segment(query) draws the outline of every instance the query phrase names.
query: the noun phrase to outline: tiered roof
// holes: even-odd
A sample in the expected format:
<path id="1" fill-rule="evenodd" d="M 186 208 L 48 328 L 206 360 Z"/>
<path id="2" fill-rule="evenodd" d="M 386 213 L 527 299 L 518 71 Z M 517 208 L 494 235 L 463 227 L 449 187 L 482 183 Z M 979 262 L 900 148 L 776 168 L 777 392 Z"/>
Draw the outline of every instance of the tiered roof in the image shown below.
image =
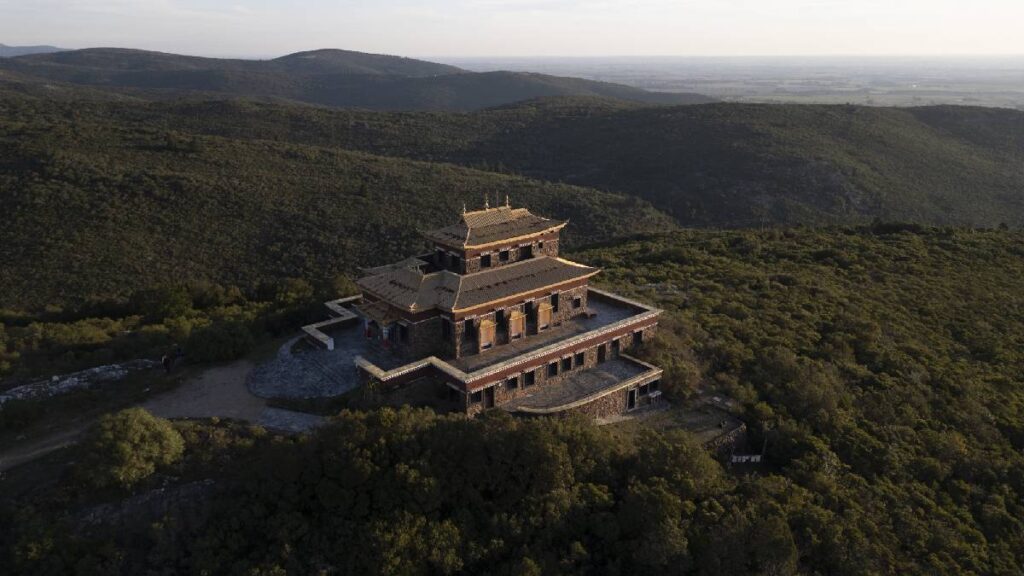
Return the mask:
<path id="1" fill-rule="evenodd" d="M 446 227 L 423 233 L 427 238 L 444 245 L 463 249 L 480 247 L 495 243 L 557 230 L 565 226 L 566 222 L 553 220 L 532 214 L 526 208 L 512 208 L 506 205 L 499 207 L 463 213 L 460 222 Z"/>
<path id="2" fill-rule="evenodd" d="M 419 312 L 435 308 L 449 312 L 473 307 L 504 298 L 534 291 L 573 280 L 587 278 L 598 273 L 599 269 L 583 265 L 559 258 L 547 257 L 538 257 L 470 274 L 461 275 L 448 271 L 442 271 L 425 274 L 418 267 L 394 267 L 377 274 L 360 279 L 357 283 L 364 290 L 397 307 L 413 312 Z"/>

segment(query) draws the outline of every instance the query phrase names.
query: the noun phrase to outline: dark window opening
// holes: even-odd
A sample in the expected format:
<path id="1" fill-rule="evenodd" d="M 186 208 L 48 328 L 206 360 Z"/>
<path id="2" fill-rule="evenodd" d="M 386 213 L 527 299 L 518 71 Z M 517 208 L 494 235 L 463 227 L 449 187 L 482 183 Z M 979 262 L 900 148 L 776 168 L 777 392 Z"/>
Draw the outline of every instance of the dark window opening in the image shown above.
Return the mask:
<path id="1" fill-rule="evenodd" d="M 544 243 L 543 241 L 539 241 L 538 244 L 538 249 L 539 251 L 543 251 L 544 247 Z"/>
<path id="2" fill-rule="evenodd" d="M 520 259 L 529 259 L 533 257 L 533 249 L 532 245 L 526 245 L 520 247 Z"/>
<path id="3" fill-rule="evenodd" d="M 472 403 L 477 403 L 481 402 L 482 398 L 482 391 L 477 391 L 472 393 L 470 398 Z"/>
<path id="4" fill-rule="evenodd" d="M 459 256 L 452 256 L 452 269 L 454 272 L 461 273 L 462 271 L 462 258 Z"/>
<path id="5" fill-rule="evenodd" d="M 558 372 L 558 362 L 551 362 L 548 366 L 548 376 L 551 377 L 557 376 Z"/>
<path id="6" fill-rule="evenodd" d="M 557 312 L 559 307 L 559 293 L 553 293 L 550 298 L 550 303 L 552 307 L 552 312 Z"/>
<path id="7" fill-rule="evenodd" d="M 490 253 L 485 255 L 482 255 L 480 260 L 481 264 L 481 268 L 487 268 L 491 267 L 492 262 L 491 261 L 491 257 Z"/>
<path id="8" fill-rule="evenodd" d="M 509 260 L 509 250 L 505 249 L 507 250 L 501 250 L 499 253 L 499 260 L 502 262 L 508 262 Z"/>
<path id="9" fill-rule="evenodd" d="M 619 354 L 620 350 L 620 341 L 617 339 L 611 341 L 612 356 L 616 356 Z"/>
<path id="10" fill-rule="evenodd" d="M 639 394 L 642 396 L 646 396 L 649 392 L 649 385 L 645 384 L 639 387 Z"/>
<path id="11" fill-rule="evenodd" d="M 534 385 L 536 381 L 536 373 L 535 369 L 530 371 L 523 374 L 523 381 L 524 387 L 528 387 Z"/>
<path id="12" fill-rule="evenodd" d="M 607 350 L 605 345 L 603 344 L 597 347 L 597 362 L 602 363 L 606 361 Z"/>
<path id="13" fill-rule="evenodd" d="M 464 322 L 464 332 L 465 336 L 472 336 L 474 327 L 472 319 L 467 318 Z"/>
<path id="14" fill-rule="evenodd" d="M 580 352 L 575 355 L 575 368 L 579 368 L 583 366 L 585 362 L 585 354 L 582 352 Z"/>
<path id="15" fill-rule="evenodd" d="M 660 384 L 660 380 L 656 380 L 652 382 L 651 382 L 649 386 L 650 391 L 653 392 L 658 391 L 659 389 Z"/>
<path id="16" fill-rule="evenodd" d="M 574 309 L 578 309 L 582 307 L 582 298 L 580 297 L 575 297 L 573 301 L 573 307 Z"/>
<path id="17" fill-rule="evenodd" d="M 634 347 L 638 347 L 642 344 L 642 340 L 643 336 L 641 331 L 638 331 L 633 334 L 632 345 Z"/>
<path id="18" fill-rule="evenodd" d="M 572 357 L 567 357 L 562 359 L 561 364 L 563 372 L 568 371 L 572 369 Z"/>
<path id="19" fill-rule="evenodd" d="M 514 389 L 518 388 L 519 382 L 519 380 L 517 376 L 515 376 L 508 379 L 506 385 L 509 389 Z"/>

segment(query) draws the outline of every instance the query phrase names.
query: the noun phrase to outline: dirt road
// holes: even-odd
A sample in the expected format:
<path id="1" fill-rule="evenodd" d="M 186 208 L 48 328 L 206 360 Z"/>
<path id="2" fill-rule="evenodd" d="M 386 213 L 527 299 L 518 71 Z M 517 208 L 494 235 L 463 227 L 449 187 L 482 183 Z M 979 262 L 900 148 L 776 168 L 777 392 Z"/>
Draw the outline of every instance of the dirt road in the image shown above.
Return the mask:
<path id="1" fill-rule="evenodd" d="M 266 401 L 249 393 L 245 379 L 254 366 L 248 359 L 233 363 L 208 369 L 175 389 L 155 396 L 140 404 L 144 408 L 155 415 L 166 418 L 203 418 L 214 417 L 238 419 L 258 423 L 266 409 Z M 89 429 L 95 420 L 86 420 L 38 438 L 30 439 L 0 454 L 0 474 L 4 471 L 74 443 Z"/>

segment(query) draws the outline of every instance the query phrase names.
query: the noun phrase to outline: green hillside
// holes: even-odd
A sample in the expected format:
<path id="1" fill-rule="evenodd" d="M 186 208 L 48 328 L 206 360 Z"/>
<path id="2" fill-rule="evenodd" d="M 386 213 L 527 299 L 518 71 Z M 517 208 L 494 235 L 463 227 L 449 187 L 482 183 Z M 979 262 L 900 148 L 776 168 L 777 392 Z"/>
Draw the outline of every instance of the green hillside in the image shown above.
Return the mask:
<path id="1" fill-rule="evenodd" d="M 17 73 L 40 84 L 53 83 L 80 85 L 149 98 L 164 99 L 199 93 L 212 97 L 236 97 L 291 100 L 333 107 L 385 110 L 473 110 L 532 98 L 571 95 L 598 96 L 661 104 L 709 103 L 713 99 L 694 94 L 653 93 L 627 86 L 579 79 L 511 72 L 473 73 L 451 66 L 407 58 L 339 50 L 319 50 L 297 53 L 270 60 L 248 60 L 205 58 L 128 49 L 95 48 L 0 60 L 0 69 Z"/>
<path id="2" fill-rule="evenodd" d="M 673 228 L 671 220 L 636 198 L 456 167 L 297 144 L 191 135 L 145 123 L 121 123 L 47 102 L 26 105 L 16 97 L 0 103 L 0 207 L 5 217 L 0 233 L 0 307 L 38 306 L 91 296 L 122 295 L 140 287 L 194 280 L 208 280 L 246 286 L 264 279 L 289 277 L 322 278 L 403 257 L 425 246 L 417 230 L 450 223 L 466 205 L 482 205 L 484 194 L 526 205 L 540 213 L 572 220 L 565 237 L 570 246 L 649 229 Z"/>
<path id="3" fill-rule="evenodd" d="M 675 107 L 645 107 L 609 101 L 577 98 L 536 101 L 468 114 L 352 112 L 244 102 L 182 102 L 131 107 L 87 106 L 79 112 L 102 118 L 117 118 L 234 138 L 269 139 L 364 151 L 376 154 L 446 162 L 639 196 L 689 226 L 755 226 L 780 223 L 834 224 L 881 219 L 957 225 L 1024 225 L 1024 113 L 1010 110 L 951 107 L 897 109 L 843 106 L 713 104 Z"/>
<path id="4" fill-rule="evenodd" d="M 670 232 L 589 249 L 574 256 L 605 267 L 601 283 L 666 308 L 658 340 L 643 353 L 666 368 L 665 390 L 678 399 L 700 380 L 742 402 L 755 447 L 768 435 L 767 462 L 752 475 L 724 469 L 682 431 L 645 429 L 644 421 L 599 427 L 576 419 L 515 419 L 497 410 L 475 419 L 436 416 L 424 410 L 342 412 L 332 425 L 307 437 L 277 437 L 247 427 L 186 421 L 173 425 L 182 437 L 156 474 L 129 460 L 140 479 L 120 489 L 88 487 L 127 466 L 106 446 L 133 431 L 91 440 L 72 456 L 91 465 L 32 484 L 31 470 L 13 471 L 9 483 L 23 491 L 19 501 L 0 509 L 0 558 L 13 574 L 65 574 L 75 569 L 106 573 L 304 574 L 314 572 L 373 574 L 631 574 L 712 575 L 1019 574 L 1024 566 L 1024 314 L 1024 233 L 889 226 L 859 228 Z"/>

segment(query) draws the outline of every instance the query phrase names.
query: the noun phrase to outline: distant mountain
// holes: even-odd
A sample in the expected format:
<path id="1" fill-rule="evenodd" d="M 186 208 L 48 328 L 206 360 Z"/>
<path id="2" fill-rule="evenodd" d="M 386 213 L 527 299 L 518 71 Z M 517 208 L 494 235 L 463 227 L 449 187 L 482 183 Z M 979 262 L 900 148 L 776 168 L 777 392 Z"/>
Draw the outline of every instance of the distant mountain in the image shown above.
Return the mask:
<path id="1" fill-rule="evenodd" d="M 36 54 L 54 53 L 64 51 L 64 49 L 52 46 L 43 45 L 35 46 L 8 46 L 4 44 L 0 44 L 0 58 L 8 58 Z"/>
<path id="2" fill-rule="evenodd" d="M 471 73 L 452 66 L 406 58 L 338 50 L 320 50 L 297 53 L 266 61 L 205 58 L 127 49 L 96 48 L 50 54 L 38 54 L 0 61 L 0 69 L 48 82 L 62 82 L 118 91 L 127 91 L 134 95 L 153 98 L 199 93 L 265 99 L 285 99 L 327 106 L 384 110 L 473 110 L 541 97 L 562 96 L 596 96 L 656 104 L 687 104 L 711 102 L 709 98 L 694 94 L 654 93 L 621 85 L 571 78 L 512 72 Z"/>

